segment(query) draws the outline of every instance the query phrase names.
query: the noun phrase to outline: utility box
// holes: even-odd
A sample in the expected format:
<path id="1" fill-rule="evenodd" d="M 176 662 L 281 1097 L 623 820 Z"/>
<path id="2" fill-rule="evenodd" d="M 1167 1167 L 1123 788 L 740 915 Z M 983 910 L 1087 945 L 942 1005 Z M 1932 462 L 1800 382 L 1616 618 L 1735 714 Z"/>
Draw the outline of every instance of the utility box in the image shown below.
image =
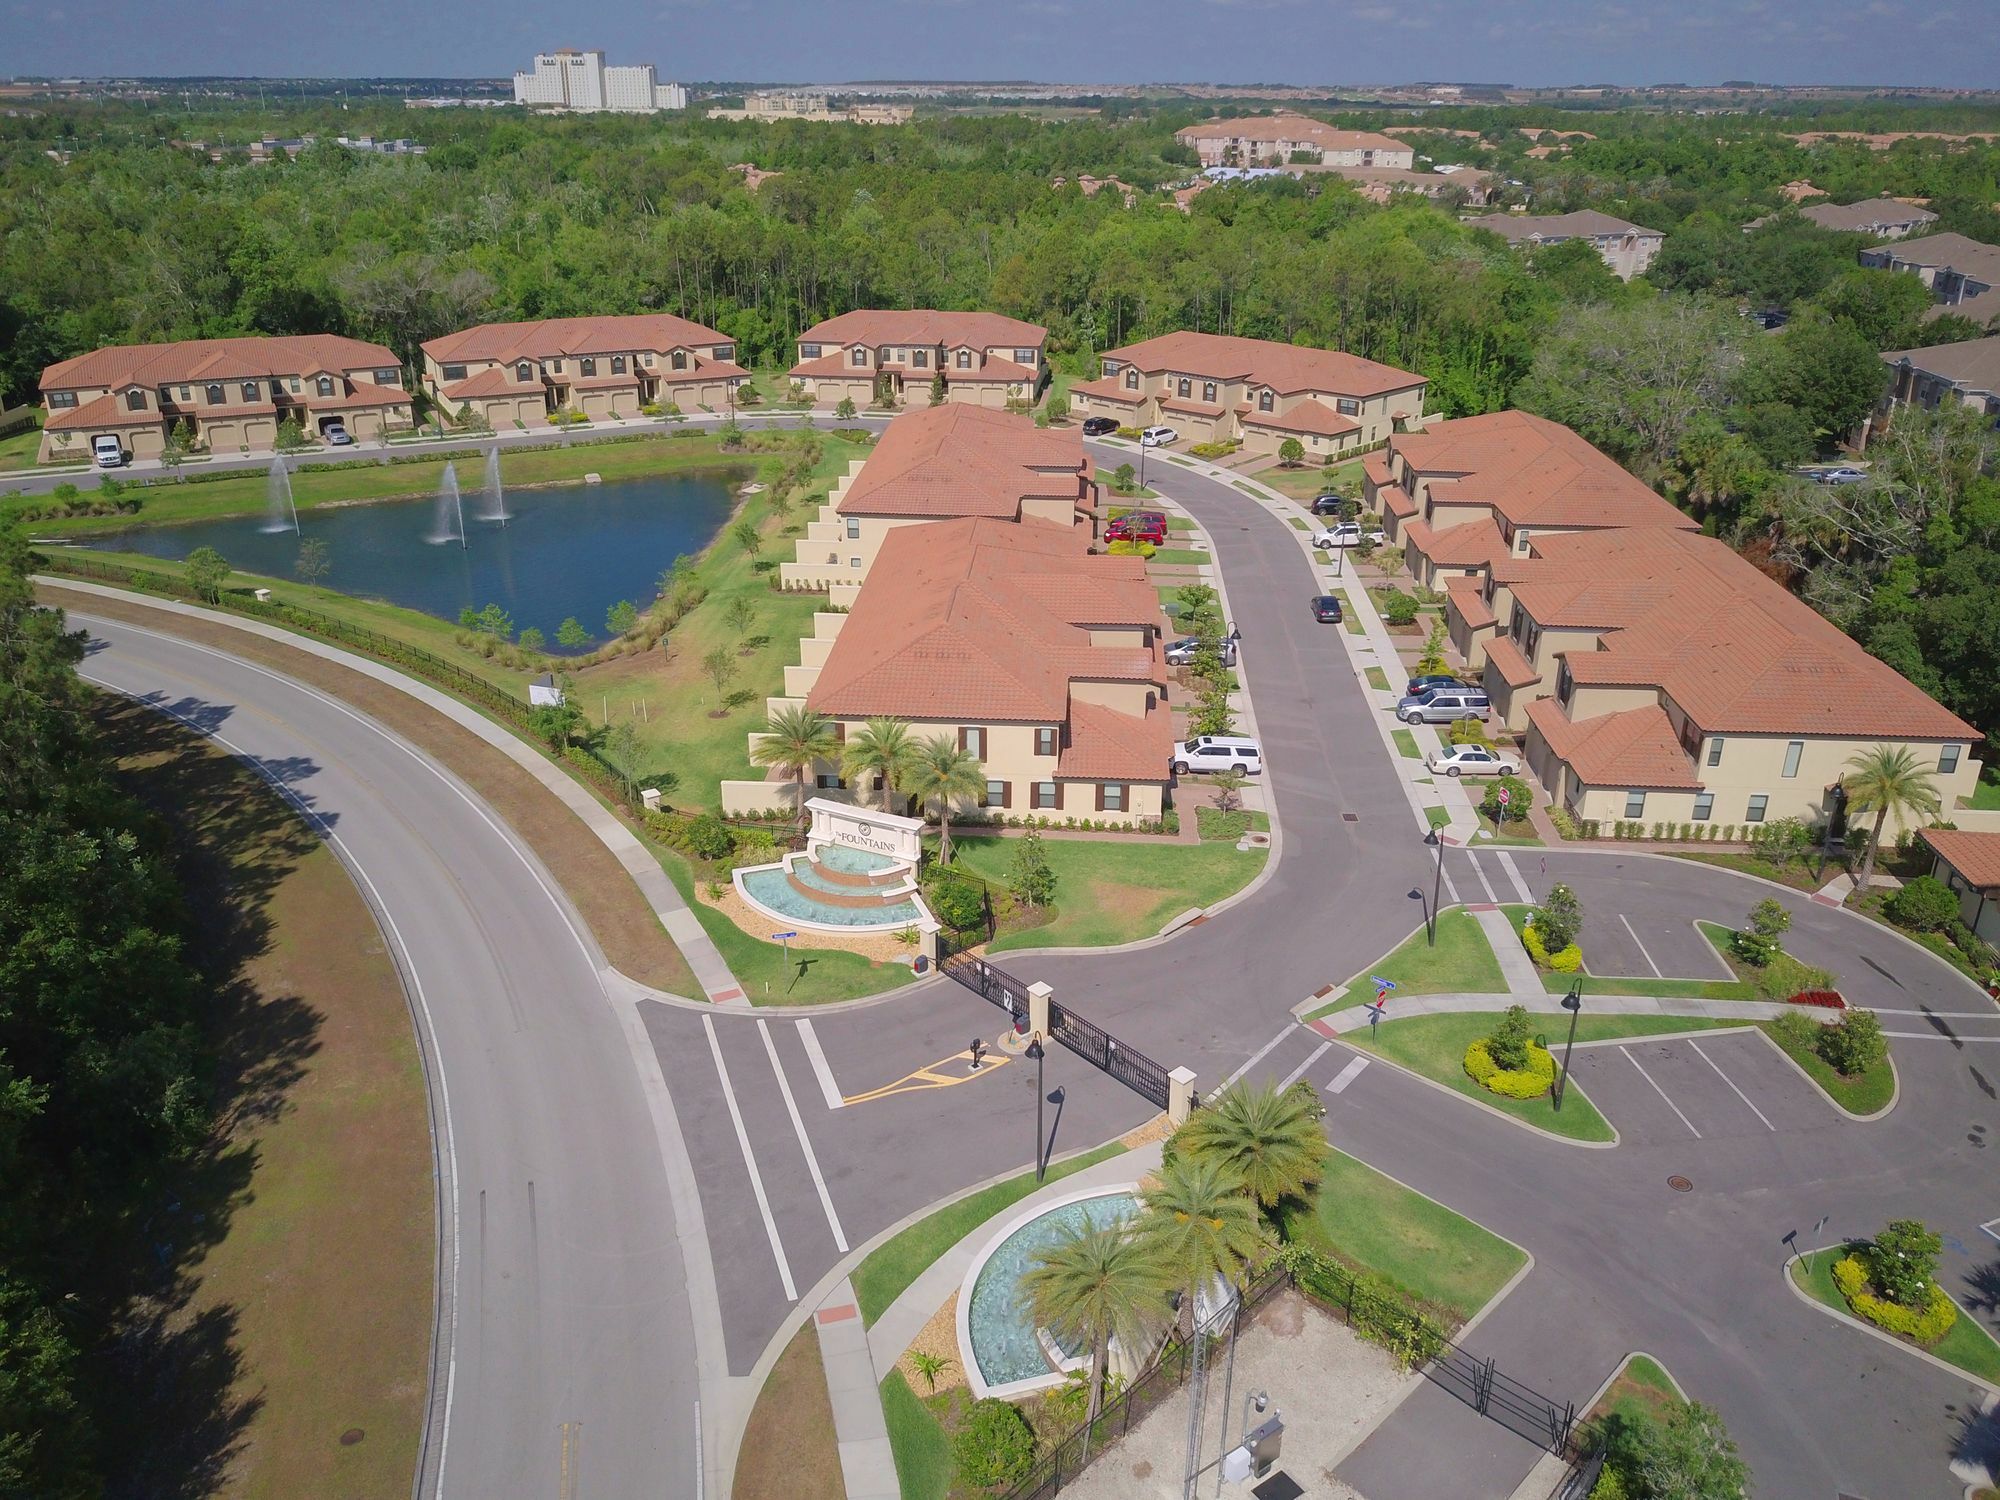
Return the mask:
<path id="1" fill-rule="evenodd" d="M 1274 1411 L 1272 1416 L 1246 1436 L 1245 1443 L 1251 1457 L 1253 1474 L 1260 1478 L 1268 1474 L 1281 1455 L 1284 1426 L 1281 1412 Z"/>
<path id="2" fill-rule="evenodd" d="M 1239 1446 L 1224 1455 L 1221 1462 L 1221 1474 L 1224 1482 L 1239 1483 L 1249 1478 L 1252 1471 L 1252 1455 L 1248 1446 Z"/>
<path id="3" fill-rule="evenodd" d="M 643 788 L 641 794 L 644 809 L 649 812 L 659 811 L 662 800 L 662 794 L 659 788 Z"/>
<path id="4" fill-rule="evenodd" d="M 562 690 L 557 685 L 553 673 L 543 673 L 531 680 L 529 684 L 529 701 L 532 707 L 561 705 L 565 700 Z"/>

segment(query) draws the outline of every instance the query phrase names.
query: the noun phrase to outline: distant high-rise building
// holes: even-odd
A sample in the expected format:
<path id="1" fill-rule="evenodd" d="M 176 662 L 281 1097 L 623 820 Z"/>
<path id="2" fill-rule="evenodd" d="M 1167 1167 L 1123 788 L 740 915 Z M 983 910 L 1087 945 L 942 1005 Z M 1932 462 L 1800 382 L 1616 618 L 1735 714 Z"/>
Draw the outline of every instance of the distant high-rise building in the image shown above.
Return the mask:
<path id="1" fill-rule="evenodd" d="M 535 106 L 563 108 L 577 111 L 646 112 L 687 107 L 687 91 L 679 84 L 658 82 L 653 64 L 606 66 L 602 50 L 561 49 L 536 55 L 532 72 L 514 73 L 514 102 Z"/>

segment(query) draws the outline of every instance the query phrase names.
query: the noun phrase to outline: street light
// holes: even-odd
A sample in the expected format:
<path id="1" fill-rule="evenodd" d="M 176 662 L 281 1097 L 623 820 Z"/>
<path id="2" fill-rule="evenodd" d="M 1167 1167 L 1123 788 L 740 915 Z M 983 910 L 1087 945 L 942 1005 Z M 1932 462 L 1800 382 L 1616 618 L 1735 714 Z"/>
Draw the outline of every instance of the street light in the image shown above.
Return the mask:
<path id="1" fill-rule="evenodd" d="M 1556 1112 L 1560 1111 L 1565 1093 L 1571 1058 L 1581 1006 L 1582 993 L 1580 980 L 1576 980 L 1561 1002 L 1562 1006 L 1572 1014 L 1561 1074 L 1554 1094 L 1553 1107 Z"/>
<path id="2" fill-rule="evenodd" d="M 1036 1090 L 1037 1098 L 1037 1112 L 1035 1134 L 1035 1171 L 1038 1184 L 1043 1180 L 1044 1170 L 1043 1141 L 1043 1113 L 1045 1098 L 1043 1083 L 1043 1062 L 1045 1054 L 1039 1034 L 1030 1039 L 1024 1054 L 1035 1061 L 1037 1066 Z"/>
<path id="3" fill-rule="evenodd" d="M 1424 841 L 1426 845 L 1434 847 L 1437 853 L 1433 895 L 1427 914 L 1428 946 L 1435 947 L 1436 915 L 1441 893 L 1443 852 L 1447 841 L 1435 827 L 1427 832 Z"/>

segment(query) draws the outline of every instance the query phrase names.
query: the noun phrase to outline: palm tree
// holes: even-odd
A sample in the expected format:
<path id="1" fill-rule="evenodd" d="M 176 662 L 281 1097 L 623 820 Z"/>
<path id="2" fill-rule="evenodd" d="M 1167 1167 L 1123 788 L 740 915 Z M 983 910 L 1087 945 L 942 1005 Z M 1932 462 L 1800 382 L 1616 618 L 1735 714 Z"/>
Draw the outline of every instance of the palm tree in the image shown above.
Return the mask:
<path id="1" fill-rule="evenodd" d="M 844 769 L 851 779 L 873 774 L 882 777 L 885 813 L 893 811 L 893 795 L 909 772 L 918 751 L 905 721 L 889 717 L 874 717 L 847 743 L 843 760 Z"/>
<path id="2" fill-rule="evenodd" d="M 1305 1089 L 1238 1084 L 1194 1114 L 1177 1138 L 1177 1150 L 1196 1159 L 1214 1160 L 1238 1177 L 1254 1198 L 1267 1209 L 1288 1197 L 1303 1196 L 1323 1175 L 1328 1145 L 1319 1122 L 1316 1097 Z"/>
<path id="3" fill-rule="evenodd" d="M 1903 821 L 1908 813 L 1935 814 L 1942 804 L 1929 771 L 1920 767 L 1913 753 L 1906 747 L 1878 746 L 1852 756 L 1843 781 L 1850 811 L 1874 810 L 1875 814 L 1857 891 L 1865 892 L 1870 886 L 1877 851 L 1885 822 L 1892 811 Z"/>
<path id="4" fill-rule="evenodd" d="M 938 734 L 918 743 L 903 789 L 917 796 L 922 807 L 937 803 L 940 832 L 938 859 L 940 865 L 950 863 L 949 815 L 953 801 L 977 799 L 985 791 L 985 780 L 979 759 L 946 736 Z"/>
<path id="5" fill-rule="evenodd" d="M 1097 1229 L 1086 1220 L 1040 1254 L 1020 1279 L 1020 1289 L 1031 1302 L 1036 1322 L 1068 1340 L 1087 1344 L 1090 1351 L 1088 1421 L 1095 1421 L 1101 1409 L 1111 1340 L 1115 1335 L 1128 1351 L 1138 1354 L 1170 1316 L 1166 1298 L 1169 1284 L 1160 1264 L 1126 1224 Z"/>
<path id="6" fill-rule="evenodd" d="M 794 777 L 796 783 L 795 812 L 802 823 L 806 774 L 816 762 L 835 758 L 839 752 L 839 744 L 831 719 L 802 705 L 792 705 L 769 715 L 761 736 L 751 748 L 751 758 L 756 764 L 776 767 Z"/>
<path id="7" fill-rule="evenodd" d="M 1180 1323 L 1184 1336 L 1193 1332 L 1196 1291 L 1215 1277 L 1237 1284 L 1245 1264 L 1259 1258 L 1269 1245 L 1254 1203 L 1239 1177 L 1218 1159 L 1177 1155 L 1139 1195 L 1144 1209 L 1138 1223 L 1137 1238 L 1156 1258 L 1173 1285 L 1182 1292 Z"/>

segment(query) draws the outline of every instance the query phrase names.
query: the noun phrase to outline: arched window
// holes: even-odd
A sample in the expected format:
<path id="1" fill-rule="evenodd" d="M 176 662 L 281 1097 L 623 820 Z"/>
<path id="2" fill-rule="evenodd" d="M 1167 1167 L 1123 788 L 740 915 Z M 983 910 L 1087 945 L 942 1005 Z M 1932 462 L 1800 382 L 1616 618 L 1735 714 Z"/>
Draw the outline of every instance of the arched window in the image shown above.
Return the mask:
<path id="1" fill-rule="evenodd" d="M 533 367 L 530 362 L 522 361 L 516 365 L 516 378 L 518 383 L 530 383 L 533 379 Z"/>
<path id="2" fill-rule="evenodd" d="M 205 387 L 205 401 L 212 405 L 222 405 L 224 400 L 224 387 L 219 384 L 210 384 Z"/>
<path id="3" fill-rule="evenodd" d="M 321 397 L 329 397 L 334 394 L 333 379 L 327 375 L 320 375 L 316 380 L 316 393 Z"/>

